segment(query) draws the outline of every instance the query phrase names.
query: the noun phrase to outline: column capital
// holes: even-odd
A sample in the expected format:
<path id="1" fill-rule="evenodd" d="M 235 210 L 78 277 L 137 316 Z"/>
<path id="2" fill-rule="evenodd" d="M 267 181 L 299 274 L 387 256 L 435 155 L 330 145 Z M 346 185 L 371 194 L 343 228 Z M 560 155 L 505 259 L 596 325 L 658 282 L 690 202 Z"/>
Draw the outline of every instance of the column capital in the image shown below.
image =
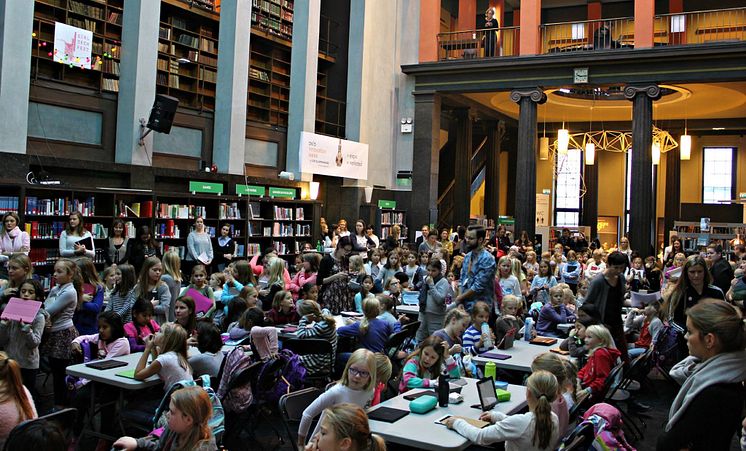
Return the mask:
<path id="1" fill-rule="evenodd" d="M 542 104 L 546 102 L 547 98 L 542 88 L 536 87 L 532 88 L 528 88 L 516 89 L 510 92 L 510 98 L 511 100 L 516 103 L 520 102 L 522 98 L 527 97 L 532 101 L 538 104 Z"/>
<path id="2" fill-rule="evenodd" d="M 628 85 L 624 87 L 623 92 L 625 98 L 629 100 L 633 100 L 638 94 L 642 94 L 646 95 L 656 101 L 661 95 L 661 90 L 659 85 L 655 84 L 648 84 L 646 85 Z"/>

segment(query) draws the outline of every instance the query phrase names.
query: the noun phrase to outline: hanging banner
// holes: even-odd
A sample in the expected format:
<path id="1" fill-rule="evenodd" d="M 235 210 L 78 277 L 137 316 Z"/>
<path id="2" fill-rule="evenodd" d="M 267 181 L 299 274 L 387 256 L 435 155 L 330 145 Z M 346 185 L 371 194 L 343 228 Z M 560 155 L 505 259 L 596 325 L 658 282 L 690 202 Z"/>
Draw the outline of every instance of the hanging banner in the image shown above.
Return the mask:
<path id="1" fill-rule="evenodd" d="M 307 173 L 366 180 L 368 176 L 368 145 L 361 143 L 302 131 L 300 149 L 301 172 Z"/>
<path id="2" fill-rule="evenodd" d="M 61 23 L 57 22 L 55 24 L 54 46 L 53 61 L 65 64 L 75 66 L 86 69 L 91 69 L 91 60 L 93 32 Z"/>

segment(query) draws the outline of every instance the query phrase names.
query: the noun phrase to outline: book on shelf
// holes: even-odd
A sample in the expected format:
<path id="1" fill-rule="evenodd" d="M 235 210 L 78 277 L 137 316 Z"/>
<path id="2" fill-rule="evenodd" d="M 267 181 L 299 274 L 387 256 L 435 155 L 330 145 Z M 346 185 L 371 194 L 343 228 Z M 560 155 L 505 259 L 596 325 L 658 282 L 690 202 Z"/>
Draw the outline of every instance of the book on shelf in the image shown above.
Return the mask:
<path id="1" fill-rule="evenodd" d="M 215 57 L 199 54 L 196 60 L 200 63 L 203 64 L 217 67 L 217 58 Z"/>
<path id="2" fill-rule="evenodd" d="M 124 232 L 126 237 L 131 237 L 129 238 L 135 237 L 136 233 L 136 229 L 134 223 L 131 221 L 126 221 L 124 225 Z"/>
<path id="3" fill-rule="evenodd" d="M 219 219 L 241 219 L 241 213 L 237 202 L 230 203 L 219 203 Z"/>
<path id="4" fill-rule="evenodd" d="M 104 9 L 96 6 L 88 5 L 82 2 L 71 0 L 69 3 L 69 10 L 74 13 L 84 15 L 98 19 L 103 20 L 104 18 Z"/>
<path id="5" fill-rule="evenodd" d="M 123 201 L 118 202 L 116 214 L 119 216 L 132 216 L 140 218 L 152 218 L 153 202 L 154 201 L 134 202 L 128 204 Z"/>
<path id="6" fill-rule="evenodd" d="M 293 236 L 293 228 L 292 224 L 288 224 L 276 222 L 274 224 L 273 222 L 272 236 Z"/>
<path id="7" fill-rule="evenodd" d="M 262 219 L 260 214 L 261 210 L 260 208 L 261 206 L 259 202 L 249 202 L 248 205 L 249 211 L 249 215 L 250 219 Z"/>
<path id="8" fill-rule="evenodd" d="M 236 249 L 236 256 L 240 257 L 244 257 L 246 256 L 245 254 L 246 246 L 243 244 L 237 244 Z"/>
<path id="9" fill-rule="evenodd" d="M 293 209 L 291 208 L 285 208 L 277 206 L 274 206 L 274 219 L 287 220 L 292 220 L 293 218 Z"/>
<path id="10" fill-rule="evenodd" d="M 198 48 L 199 42 L 198 43 L 198 38 L 187 34 L 182 34 L 177 37 L 176 41 L 184 45 L 194 48 Z"/>
<path id="11" fill-rule="evenodd" d="M 14 212 L 18 212 L 19 201 L 19 197 L 15 196 L 0 196 L 0 213 Z"/>
<path id="12" fill-rule="evenodd" d="M 103 78 L 102 81 L 102 89 L 107 91 L 118 92 L 119 90 L 119 80 L 115 79 Z"/>
<path id="13" fill-rule="evenodd" d="M 304 208 L 302 207 L 297 207 L 295 210 L 295 219 L 298 220 L 305 220 L 304 213 Z"/>
<path id="14" fill-rule="evenodd" d="M 186 246 L 177 246 L 165 244 L 161 243 L 161 253 L 165 255 L 165 252 L 175 252 L 181 259 L 185 259 L 186 257 Z"/>
<path id="15" fill-rule="evenodd" d="M 172 26 L 183 29 L 187 29 L 187 22 L 185 18 L 177 16 L 171 16 L 171 22 Z"/>
<path id="16" fill-rule="evenodd" d="M 200 41 L 200 50 L 205 51 L 212 53 L 216 53 L 217 48 L 216 47 L 216 42 L 212 40 L 201 38 Z"/>
<path id="17" fill-rule="evenodd" d="M 74 211 L 78 211 L 84 216 L 90 216 L 95 215 L 95 200 L 93 196 L 89 197 L 84 200 L 74 199 L 72 201 L 68 198 L 45 199 L 41 199 L 35 196 L 27 196 L 25 200 L 25 214 L 30 215 L 68 215 Z"/>
<path id="18" fill-rule="evenodd" d="M 257 243 L 247 243 L 246 248 L 248 252 L 249 253 L 246 255 L 244 256 L 249 257 L 261 253 L 260 245 Z"/>
<path id="19" fill-rule="evenodd" d="M 181 238 L 180 229 L 174 222 L 172 219 L 170 219 L 160 223 L 156 225 L 156 238 Z"/>
<path id="20" fill-rule="evenodd" d="M 170 40 L 171 36 L 171 30 L 172 29 L 161 26 L 160 28 L 159 26 L 159 38 L 163 39 Z"/>
<path id="21" fill-rule="evenodd" d="M 58 248 L 43 248 L 33 247 L 29 252 L 29 258 L 31 261 L 33 266 L 38 266 L 51 265 L 57 262 L 60 257 Z"/>
<path id="22" fill-rule="evenodd" d="M 171 204 L 159 202 L 156 209 L 158 213 L 158 218 L 179 219 L 192 219 L 198 217 L 206 218 L 206 207 L 202 206 L 175 204 Z"/>
<path id="23" fill-rule="evenodd" d="M 119 25 L 123 24 L 122 23 L 122 14 L 117 12 L 110 12 L 109 16 L 108 17 L 107 22 L 112 23 Z"/>
<path id="24" fill-rule="evenodd" d="M 60 234 L 67 228 L 67 221 L 60 221 L 46 222 L 32 221 L 24 223 L 25 230 L 32 239 L 55 239 L 59 238 Z"/>
<path id="25" fill-rule="evenodd" d="M 295 236 L 310 236 L 311 234 L 311 227 L 310 225 L 306 225 L 296 224 L 295 227 Z"/>
<path id="26" fill-rule="evenodd" d="M 272 227 L 264 227 L 263 230 L 263 235 L 264 237 L 268 237 L 272 236 Z"/>
<path id="27" fill-rule="evenodd" d="M 403 224 L 405 221 L 405 214 L 402 212 L 381 212 L 381 224 Z"/>
<path id="28" fill-rule="evenodd" d="M 89 224 L 91 223 L 83 225 L 91 234 L 94 239 L 104 239 L 108 238 L 108 228 L 103 225 L 99 223 Z"/>

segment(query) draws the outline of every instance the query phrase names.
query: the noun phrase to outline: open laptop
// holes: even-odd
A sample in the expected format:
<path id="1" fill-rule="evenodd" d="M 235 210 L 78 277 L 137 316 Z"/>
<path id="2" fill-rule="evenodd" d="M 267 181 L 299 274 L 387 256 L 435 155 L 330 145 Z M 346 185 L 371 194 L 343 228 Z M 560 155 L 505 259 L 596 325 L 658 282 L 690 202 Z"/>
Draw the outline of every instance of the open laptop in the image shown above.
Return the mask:
<path id="1" fill-rule="evenodd" d="M 476 385 L 480 401 L 480 405 L 472 405 L 473 408 L 481 408 L 482 411 L 490 411 L 498 402 L 493 377 L 489 376 L 481 379 Z"/>

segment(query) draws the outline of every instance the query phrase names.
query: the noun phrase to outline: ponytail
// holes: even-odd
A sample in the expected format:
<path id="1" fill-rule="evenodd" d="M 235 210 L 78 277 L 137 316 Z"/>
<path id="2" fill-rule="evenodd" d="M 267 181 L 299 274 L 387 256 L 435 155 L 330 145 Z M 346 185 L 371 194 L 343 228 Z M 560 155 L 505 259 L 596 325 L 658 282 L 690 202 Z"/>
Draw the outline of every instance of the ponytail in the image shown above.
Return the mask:
<path id="1" fill-rule="evenodd" d="M 537 401 L 536 407 L 533 413 L 535 424 L 532 444 L 536 447 L 544 449 L 549 447 L 553 430 L 551 403 L 556 399 L 558 392 L 558 383 L 556 377 L 548 371 L 539 370 L 535 372 L 528 378 L 527 387 L 531 394 Z"/>
<path id="2" fill-rule="evenodd" d="M 374 319 L 380 314 L 380 304 L 377 298 L 368 298 L 364 300 L 363 307 L 364 317 L 362 320 L 359 327 L 359 335 L 363 336 L 367 334 L 369 327 L 369 323 Z"/>
<path id="3" fill-rule="evenodd" d="M 19 365 L 4 352 L 0 352 L 0 403 L 4 403 L 11 399 L 14 402 L 18 410 L 20 420 L 23 421 L 35 418 L 34 410 L 23 384 Z"/>
<path id="4" fill-rule="evenodd" d="M 370 444 L 369 451 L 386 451 L 386 447 L 385 440 L 380 436 L 376 434 L 371 434 L 370 439 Z"/>

